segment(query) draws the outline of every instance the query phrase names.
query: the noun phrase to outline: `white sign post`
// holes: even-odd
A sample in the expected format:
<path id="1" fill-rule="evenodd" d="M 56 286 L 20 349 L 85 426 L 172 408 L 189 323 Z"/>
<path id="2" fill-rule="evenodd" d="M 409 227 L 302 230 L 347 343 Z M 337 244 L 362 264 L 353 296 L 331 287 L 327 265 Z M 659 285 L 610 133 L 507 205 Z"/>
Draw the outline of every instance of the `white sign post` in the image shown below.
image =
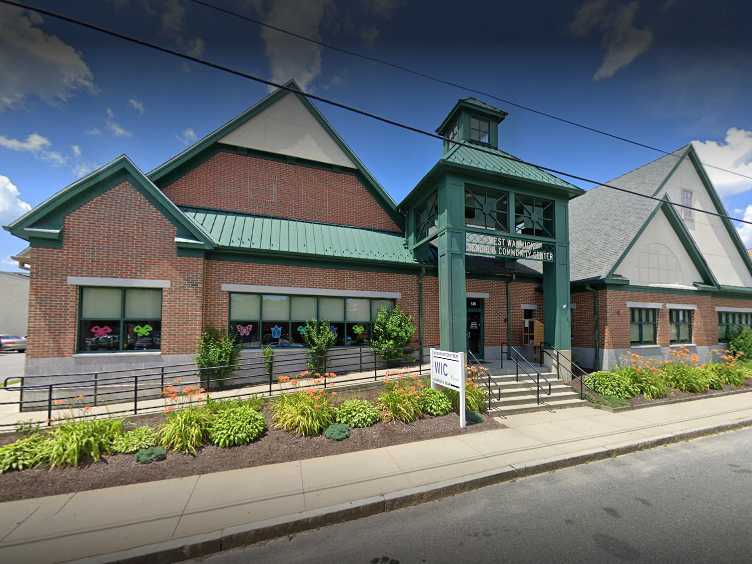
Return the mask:
<path id="1" fill-rule="evenodd" d="M 459 392 L 459 404 L 460 428 L 466 427 L 465 391 L 466 373 L 465 352 L 455 352 L 436 350 L 438 349 L 430 349 L 431 381 L 431 388 L 442 386 Z"/>

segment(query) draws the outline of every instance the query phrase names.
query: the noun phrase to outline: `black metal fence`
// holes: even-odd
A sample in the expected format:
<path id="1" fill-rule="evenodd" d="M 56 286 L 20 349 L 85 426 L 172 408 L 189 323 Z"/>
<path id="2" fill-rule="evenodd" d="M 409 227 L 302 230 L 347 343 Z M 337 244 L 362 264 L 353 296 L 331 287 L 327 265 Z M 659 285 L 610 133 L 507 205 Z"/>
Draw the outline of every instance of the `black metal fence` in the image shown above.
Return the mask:
<path id="1" fill-rule="evenodd" d="M 200 368 L 193 364 L 181 364 L 149 368 L 75 374 L 11 377 L 4 381 L 4 392 L 20 391 L 20 398 L 15 401 L 5 400 L 0 389 L 0 408 L 15 406 L 19 412 L 46 411 L 46 419 L 40 422 L 49 425 L 67 420 L 152 413 L 163 410 L 165 405 L 142 405 L 147 401 L 180 396 L 180 406 L 206 401 L 205 397 L 198 398 L 197 391 L 216 392 L 225 390 L 238 393 L 222 393 L 221 400 L 255 396 L 267 397 L 298 390 L 352 386 L 376 382 L 387 376 L 396 378 L 428 375 L 429 371 L 423 367 L 425 349 L 405 349 L 399 359 L 385 360 L 368 347 L 330 350 L 323 361 L 325 369 L 323 374 L 307 374 L 299 369 L 305 358 L 299 354 L 276 357 L 271 370 L 263 358 L 242 360 L 233 365 Z M 94 413 L 91 408 L 116 404 L 120 409 Z M 0 423 L 0 428 L 16 427 L 16 423 Z"/>

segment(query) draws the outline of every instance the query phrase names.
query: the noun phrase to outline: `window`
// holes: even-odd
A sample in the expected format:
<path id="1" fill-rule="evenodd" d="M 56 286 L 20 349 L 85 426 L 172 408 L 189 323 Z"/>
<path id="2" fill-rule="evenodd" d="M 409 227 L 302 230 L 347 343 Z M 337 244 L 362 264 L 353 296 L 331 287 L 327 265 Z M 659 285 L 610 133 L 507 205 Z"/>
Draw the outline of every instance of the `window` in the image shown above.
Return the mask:
<path id="1" fill-rule="evenodd" d="M 476 187 L 468 187 L 465 191 L 465 225 L 508 232 L 508 193 L 494 190 Z"/>
<path id="2" fill-rule="evenodd" d="M 436 219 L 438 214 L 437 193 L 433 192 L 415 211 L 416 229 L 416 242 L 424 239 L 435 232 Z"/>
<path id="3" fill-rule="evenodd" d="M 727 342 L 732 339 L 739 330 L 744 327 L 752 327 L 752 313 L 748 312 L 718 312 L 719 334 L 719 342 Z"/>
<path id="4" fill-rule="evenodd" d="M 328 321 L 336 336 L 336 345 L 341 346 L 365 344 L 370 339 L 372 322 L 381 308 L 394 306 L 394 300 L 305 296 L 293 296 L 274 294 L 265 295 L 238 293 L 230 293 L 229 332 L 236 338 L 243 348 L 251 348 L 267 345 L 278 347 L 304 347 L 304 329 L 308 320 Z"/>
<path id="5" fill-rule="evenodd" d="M 682 205 L 687 206 L 693 207 L 693 192 L 689 190 L 683 189 L 681 191 L 681 201 Z M 693 220 L 693 210 L 685 207 L 681 207 L 681 217 L 686 220 L 690 221 Z"/>
<path id="6" fill-rule="evenodd" d="M 525 308 L 523 311 L 523 328 L 522 343 L 525 345 L 531 344 L 534 339 L 534 325 L 533 321 L 535 314 L 535 310 L 530 308 Z"/>
<path id="7" fill-rule="evenodd" d="M 671 330 L 670 341 L 672 344 L 685 343 L 692 343 L 692 332 L 693 310 L 669 309 L 670 323 L 670 332 Z"/>
<path id="8" fill-rule="evenodd" d="M 630 344 L 635 345 L 656 344 L 657 324 L 657 310 L 650 308 L 630 308 Z"/>
<path id="9" fill-rule="evenodd" d="M 92 287 L 81 288 L 78 352 L 152 351 L 161 349 L 161 317 L 162 291 L 159 289 Z"/>
<path id="10" fill-rule="evenodd" d="M 554 201 L 529 196 L 515 195 L 515 228 L 517 233 L 528 235 L 554 238 Z"/>
<path id="11" fill-rule="evenodd" d="M 470 120 L 470 140 L 480 143 L 486 144 L 490 144 L 490 124 L 488 120 L 471 117 Z"/>

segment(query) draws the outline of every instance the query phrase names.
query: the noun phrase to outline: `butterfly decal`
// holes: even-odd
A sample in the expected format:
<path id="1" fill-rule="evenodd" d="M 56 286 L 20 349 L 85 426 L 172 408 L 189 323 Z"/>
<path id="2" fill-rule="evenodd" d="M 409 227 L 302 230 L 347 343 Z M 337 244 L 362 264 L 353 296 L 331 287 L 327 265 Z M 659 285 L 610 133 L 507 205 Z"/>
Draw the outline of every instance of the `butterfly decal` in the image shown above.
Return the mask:
<path id="1" fill-rule="evenodd" d="M 277 339 L 281 338 L 282 331 L 282 327 L 278 325 L 274 325 L 271 329 L 271 335 L 273 339 Z"/>
<path id="2" fill-rule="evenodd" d="M 147 324 L 135 326 L 133 330 L 139 337 L 146 337 L 150 335 L 154 328 L 148 323 Z"/>
<path id="3" fill-rule="evenodd" d="M 245 325 L 237 324 L 235 329 L 240 337 L 249 337 L 253 330 L 253 324 L 249 324 Z"/>
<path id="4" fill-rule="evenodd" d="M 93 333 L 94 337 L 98 338 L 105 337 L 112 332 L 112 328 L 108 326 L 101 326 L 95 325 L 90 328 L 90 332 Z"/>
<path id="5" fill-rule="evenodd" d="M 306 327 L 305 325 L 302 325 L 298 326 L 297 330 L 300 335 L 305 335 L 306 331 Z"/>

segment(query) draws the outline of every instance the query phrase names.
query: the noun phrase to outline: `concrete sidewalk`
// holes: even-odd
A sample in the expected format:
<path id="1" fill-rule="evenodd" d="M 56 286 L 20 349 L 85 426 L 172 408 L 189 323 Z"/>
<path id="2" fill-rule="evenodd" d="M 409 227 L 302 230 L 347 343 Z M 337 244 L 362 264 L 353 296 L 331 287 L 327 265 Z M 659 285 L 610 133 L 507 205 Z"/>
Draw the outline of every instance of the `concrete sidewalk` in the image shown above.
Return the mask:
<path id="1" fill-rule="evenodd" d="M 752 424 L 752 399 L 747 393 L 617 413 L 612 413 L 587 407 L 512 416 L 502 420 L 507 428 L 294 462 L 0 504 L 0 562 L 60 562 L 73 560 L 166 562 L 217 551 L 243 544 L 388 510 L 504 480 Z"/>

